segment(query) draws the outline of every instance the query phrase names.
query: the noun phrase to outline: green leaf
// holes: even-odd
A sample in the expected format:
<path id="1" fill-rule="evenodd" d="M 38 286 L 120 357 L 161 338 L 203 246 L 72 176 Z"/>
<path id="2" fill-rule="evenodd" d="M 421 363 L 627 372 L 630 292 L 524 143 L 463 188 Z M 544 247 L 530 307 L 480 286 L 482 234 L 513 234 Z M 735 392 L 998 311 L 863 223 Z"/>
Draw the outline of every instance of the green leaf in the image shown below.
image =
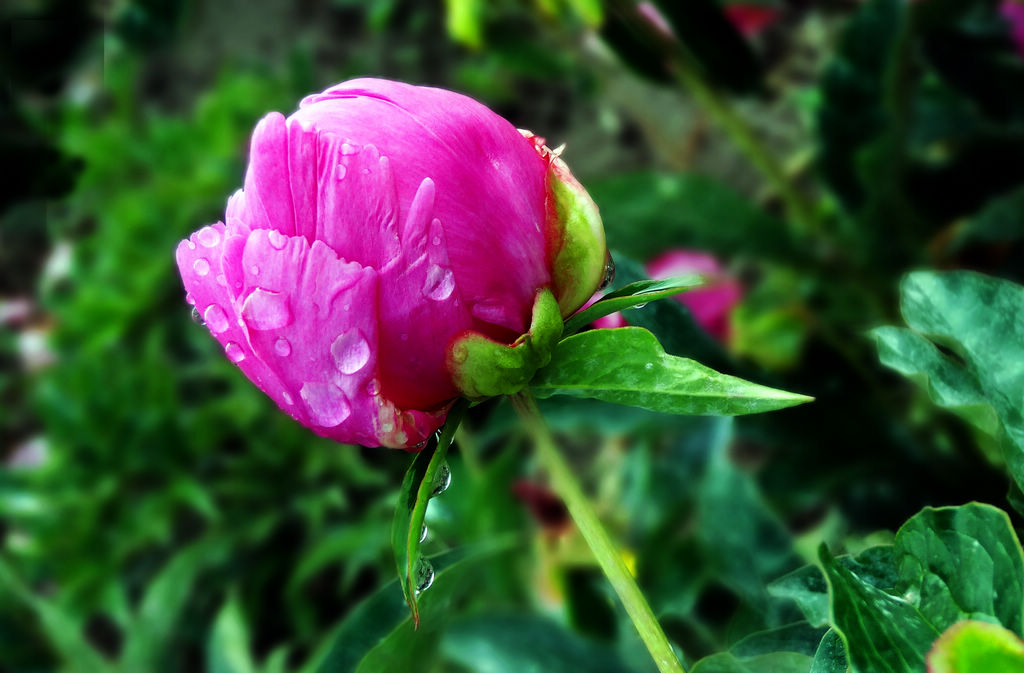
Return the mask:
<path id="1" fill-rule="evenodd" d="M 895 562 L 901 573 L 897 593 L 912 597 L 922 613 L 937 629 L 944 630 L 961 619 L 983 619 L 997 622 L 1019 634 L 1024 630 L 1024 556 L 1008 516 L 996 507 L 980 504 L 970 504 L 961 507 L 927 508 L 909 520 L 897 533 L 895 544 Z"/>
<path id="2" fill-rule="evenodd" d="M 812 564 L 792 572 L 772 582 L 768 588 L 769 594 L 781 598 L 789 598 L 795 601 L 809 623 L 815 626 L 827 625 L 829 618 L 829 607 L 828 586 L 820 569 Z M 887 591 L 893 590 L 897 582 L 897 574 L 894 559 L 894 551 L 892 546 L 883 545 L 867 549 L 856 557 L 844 556 L 836 558 L 836 562 L 852 572 L 863 581 L 874 587 Z"/>
<path id="3" fill-rule="evenodd" d="M 446 0 L 446 27 L 451 38 L 460 43 L 472 48 L 480 48 L 483 43 L 483 21 L 482 16 L 484 5 L 480 0 Z"/>
<path id="4" fill-rule="evenodd" d="M 844 645 L 842 639 L 834 630 L 830 629 L 822 638 L 814 656 L 810 673 L 846 673 L 848 668 Z"/>
<path id="5" fill-rule="evenodd" d="M 724 373 L 739 375 L 736 364 L 720 343 L 698 324 L 691 311 L 680 301 L 658 301 L 639 309 L 627 309 L 623 315 L 629 325 L 644 328 L 653 333 L 668 354 L 692 359 Z M 615 282 L 617 288 L 649 278 L 643 265 L 627 257 L 615 254 L 616 267 Z"/>
<path id="6" fill-rule="evenodd" d="M 766 387 L 719 373 L 692 360 L 667 355 L 652 333 L 640 328 L 626 328 L 593 330 L 564 339 L 557 347 L 550 363 L 538 372 L 531 384 L 536 395 L 543 398 L 558 394 L 593 398 L 668 413 L 699 415 L 737 415 L 769 411 L 808 402 L 811 398 Z"/>
<path id="7" fill-rule="evenodd" d="M 935 643 L 927 658 L 929 673 L 1018 673 L 1024 670 L 1024 642 L 1012 632 L 995 624 L 979 621 L 962 621 L 949 628 Z"/>
<path id="8" fill-rule="evenodd" d="M 563 335 L 570 336 L 595 320 L 618 311 L 635 307 L 639 308 L 652 301 L 673 296 L 681 292 L 701 286 L 705 281 L 701 275 L 684 275 L 661 280 L 643 280 L 632 283 L 610 293 L 589 307 L 578 312 L 566 320 Z"/>
<path id="9" fill-rule="evenodd" d="M 829 585 L 831 601 L 831 623 L 844 639 L 852 667 L 855 671 L 887 673 L 920 673 L 924 668 L 924 656 L 931 644 L 940 633 L 913 604 L 902 598 L 898 598 L 870 585 L 835 560 L 823 544 L 818 553 Z"/>
<path id="10" fill-rule="evenodd" d="M 405 475 L 400 491 L 392 528 L 392 544 L 403 594 L 412 614 L 413 621 L 418 626 L 420 617 L 417 600 L 418 588 L 425 580 L 430 565 L 424 565 L 420 555 L 420 541 L 427 505 L 435 490 L 438 478 L 447 480 L 447 467 L 445 463 L 447 452 L 468 405 L 467 400 L 459 399 L 452 408 L 438 438 L 416 456 Z M 417 577 L 420 572 L 424 572 L 424 578 Z"/>
<path id="11" fill-rule="evenodd" d="M 764 499 L 754 478 L 734 465 L 728 454 L 729 441 L 715 441 L 710 448 L 710 456 L 706 472 L 699 486 L 697 505 L 697 537 L 702 543 L 707 557 L 713 560 L 720 578 L 759 612 L 768 612 L 769 595 L 764 587 L 768 580 L 800 564 L 794 551 L 792 537 Z"/>
<path id="12" fill-rule="evenodd" d="M 425 667 L 415 658 L 437 647 L 437 633 L 448 612 L 452 599 L 471 587 L 471 577 L 483 562 L 491 559 L 508 545 L 492 544 L 453 550 L 429 559 L 436 572 L 434 584 L 420 596 L 419 605 L 423 628 L 418 631 L 405 602 L 400 579 L 390 582 L 357 605 L 327 639 L 326 654 L 317 655 L 302 669 L 303 673 L 351 673 L 384 658 L 402 659 L 394 662 L 395 666 L 366 670 L 420 670 Z"/>
<path id="13" fill-rule="evenodd" d="M 991 200 L 985 207 L 958 230 L 954 246 L 959 249 L 970 243 L 990 243 L 1014 241 L 1024 237 L 1024 185 L 1018 187 Z"/>
<path id="14" fill-rule="evenodd" d="M 207 538 L 198 541 L 176 553 L 166 564 L 147 588 L 138 609 L 123 651 L 121 663 L 124 670 L 157 670 L 160 659 L 168 654 L 167 645 L 172 639 L 182 611 L 201 572 L 220 561 L 228 546 L 228 541 L 220 538 Z"/>
<path id="15" fill-rule="evenodd" d="M 207 669 L 210 673 L 255 673 L 256 669 L 250 653 L 250 640 L 243 610 L 236 595 L 232 593 L 222 607 L 215 620 L 206 653 Z"/>
<path id="16" fill-rule="evenodd" d="M 808 252 L 791 239 L 783 222 L 765 212 L 741 194 L 719 181 L 697 174 L 636 172 L 589 181 L 586 188 L 600 209 L 607 235 L 609 248 L 637 260 L 648 260 L 672 247 L 692 247 L 730 257 L 746 253 L 756 255 L 758 259 L 795 260 L 806 259 Z"/>
<path id="17" fill-rule="evenodd" d="M 1024 410 L 1019 403 L 1024 397 L 1024 286 L 971 272 L 960 271 L 947 273 L 917 272 L 906 275 L 901 285 L 901 310 L 910 329 L 880 328 L 874 331 L 882 363 L 922 383 L 934 401 L 962 416 L 982 431 L 1002 441 L 1011 478 L 1020 486 L 1024 485 Z"/>
<path id="18" fill-rule="evenodd" d="M 82 626 L 63 611 L 45 599 L 34 594 L 13 571 L 6 562 L 0 559 L 0 598 L 9 593 L 13 595 L 36 615 L 48 640 L 69 671 L 73 673 L 111 672 L 117 670 L 93 648 L 83 635 Z"/>
<path id="19" fill-rule="evenodd" d="M 939 634 L 955 623 L 966 618 L 997 622 L 1019 633 L 1024 619 L 1024 555 L 1006 514 L 989 505 L 971 504 L 963 506 L 924 510 L 907 521 L 896 535 L 889 571 L 885 571 L 885 555 L 875 554 L 873 566 L 851 563 L 849 559 L 834 559 L 823 546 L 819 553 L 830 594 L 830 623 L 842 637 L 854 671 L 922 671 L 925 655 Z M 792 586 L 796 573 L 776 584 Z M 899 572 L 894 585 L 892 574 Z"/>
<path id="20" fill-rule="evenodd" d="M 813 627 L 805 621 L 801 621 L 776 628 L 758 632 L 746 636 L 730 648 L 729 652 L 738 658 L 748 658 L 778 652 L 791 652 L 811 656 L 815 654 L 823 637 L 826 633 L 826 629 Z"/>
<path id="21" fill-rule="evenodd" d="M 808 655 L 791 652 L 778 652 L 761 655 L 747 659 L 741 659 L 728 652 L 711 655 L 700 660 L 690 669 L 690 673 L 808 673 L 812 659 Z"/>
<path id="22" fill-rule="evenodd" d="M 442 651 L 446 659 L 459 664 L 466 669 L 483 673 L 519 673 L 523 671 L 543 671 L 547 673 L 628 673 L 627 669 L 614 652 L 597 642 L 587 640 L 548 618 L 526 614 L 498 614 L 472 615 L 453 623 L 445 632 L 442 644 Z"/>

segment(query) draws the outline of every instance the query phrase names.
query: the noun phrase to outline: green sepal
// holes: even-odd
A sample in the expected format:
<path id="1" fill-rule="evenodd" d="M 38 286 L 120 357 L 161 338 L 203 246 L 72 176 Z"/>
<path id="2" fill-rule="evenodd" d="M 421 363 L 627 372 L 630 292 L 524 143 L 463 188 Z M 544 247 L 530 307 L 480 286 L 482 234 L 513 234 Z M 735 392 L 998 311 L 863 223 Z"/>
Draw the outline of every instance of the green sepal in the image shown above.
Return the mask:
<path id="1" fill-rule="evenodd" d="M 937 639 L 927 657 L 928 671 L 935 673 L 1012 673 L 1024 670 L 1024 642 L 1013 632 L 999 625 L 977 620 L 966 620 L 954 624 Z"/>
<path id="2" fill-rule="evenodd" d="M 468 331 L 457 337 L 449 346 L 447 356 L 448 369 L 456 386 L 466 398 L 475 399 L 514 394 L 526 386 L 538 369 L 548 363 L 562 333 L 563 324 L 558 304 L 550 289 L 544 287 L 536 296 L 529 330 L 510 345 L 503 344 L 474 331 Z"/>
<path id="3" fill-rule="evenodd" d="M 578 183 L 561 160 L 554 157 L 549 175 L 549 182 L 558 221 L 561 228 L 561 245 L 554 256 L 552 272 L 553 287 L 557 293 L 557 302 L 563 317 L 569 316 L 587 301 L 598 288 L 604 277 L 607 259 L 607 247 L 603 225 L 596 205 L 584 188 Z"/>

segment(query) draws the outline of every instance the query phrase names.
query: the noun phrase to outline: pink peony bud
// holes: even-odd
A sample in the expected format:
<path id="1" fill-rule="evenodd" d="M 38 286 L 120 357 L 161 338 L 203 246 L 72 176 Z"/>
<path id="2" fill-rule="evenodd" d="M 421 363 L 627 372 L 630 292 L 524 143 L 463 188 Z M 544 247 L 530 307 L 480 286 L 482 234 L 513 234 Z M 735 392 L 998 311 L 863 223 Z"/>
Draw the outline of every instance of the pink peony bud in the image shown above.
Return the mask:
<path id="1" fill-rule="evenodd" d="M 1010 24 L 1012 37 L 1022 58 L 1024 58 L 1024 3 L 1020 0 L 1003 0 L 1000 6 L 1000 12 L 1006 21 Z"/>
<path id="2" fill-rule="evenodd" d="M 732 310 L 742 297 L 742 288 L 736 280 L 726 275 L 724 270 L 716 258 L 704 252 L 676 249 L 664 253 L 647 264 L 646 269 L 651 278 L 660 279 L 691 273 L 703 274 L 710 277 L 709 284 L 705 287 L 677 295 L 676 299 L 690 310 L 697 323 L 710 334 L 720 341 L 727 341 L 730 334 L 729 318 Z"/>
<path id="3" fill-rule="evenodd" d="M 414 449 L 442 424 L 451 402 L 466 390 L 455 381 L 475 380 L 450 353 L 468 339 L 511 351 L 509 344 L 530 341 L 527 367 L 545 364 L 564 317 L 580 306 L 600 282 L 605 256 L 604 233 L 592 202 L 561 162 L 537 138 L 522 133 L 481 104 L 457 93 L 382 80 L 359 78 L 306 97 L 290 118 L 271 112 L 254 129 L 244 187 L 228 200 L 224 222 L 206 226 L 178 245 L 176 257 L 189 299 L 232 361 L 286 412 L 319 434 L 339 441 Z M 485 369 L 486 357 L 470 363 Z"/>

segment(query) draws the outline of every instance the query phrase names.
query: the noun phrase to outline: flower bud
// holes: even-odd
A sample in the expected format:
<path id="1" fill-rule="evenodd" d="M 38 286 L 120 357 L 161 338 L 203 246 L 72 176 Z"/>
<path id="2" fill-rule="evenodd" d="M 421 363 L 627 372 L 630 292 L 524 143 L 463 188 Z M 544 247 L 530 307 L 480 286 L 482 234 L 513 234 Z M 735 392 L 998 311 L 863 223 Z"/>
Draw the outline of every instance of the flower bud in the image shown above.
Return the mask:
<path id="1" fill-rule="evenodd" d="M 457 93 L 382 80 L 359 78 L 306 97 L 290 118 L 274 112 L 261 119 L 253 134 L 244 187 L 228 200 L 224 221 L 201 228 L 177 247 L 177 261 L 189 299 L 232 361 L 286 412 L 319 434 L 344 442 L 413 449 L 442 424 L 452 401 L 462 394 L 489 394 L 496 386 L 480 385 L 500 359 L 507 366 L 500 392 L 523 385 L 548 358 L 561 330 L 561 318 L 575 311 L 597 287 L 604 267 L 605 241 L 596 208 L 565 166 L 539 139 L 525 135 L 481 104 Z"/>

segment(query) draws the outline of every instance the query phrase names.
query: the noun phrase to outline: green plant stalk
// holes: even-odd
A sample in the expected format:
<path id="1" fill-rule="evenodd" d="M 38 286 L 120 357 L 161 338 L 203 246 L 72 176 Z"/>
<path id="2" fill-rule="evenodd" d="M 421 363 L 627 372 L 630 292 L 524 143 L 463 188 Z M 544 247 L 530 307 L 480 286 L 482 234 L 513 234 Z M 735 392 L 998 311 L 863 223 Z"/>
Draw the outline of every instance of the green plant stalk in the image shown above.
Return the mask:
<path id="1" fill-rule="evenodd" d="M 821 233 L 815 207 L 791 182 L 782 166 L 722 93 L 702 75 L 700 66 L 682 43 L 673 35 L 666 35 L 637 10 L 636 3 L 629 0 L 607 0 L 608 7 L 628 22 L 637 36 L 661 49 L 671 67 L 672 74 L 682 87 L 690 92 L 696 101 L 725 132 L 737 147 L 778 193 L 784 204 L 791 223 L 797 234 L 805 237 Z"/>
<path id="2" fill-rule="evenodd" d="M 688 90 L 697 102 L 724 131 L 751 163 L 777 191 L 792 222 L 798 226 L 798 234 L 806 236 L 819 233 L 819 227 L 814 208 L 800 191 L 795 188 L 781 166 L 766 146 L 762 143 L 748 123 L 737 113 L 729 101 L 700 75 L 696 68 L 683 58 L 675 58 L 673 65 L 674 75 L 684 88 Z"/>
<path id="3" fill-rule="evenodd" d="M 622 602 L 631 620 L 661 673 L 686 673 L 649 605 L 624 562 L 622 557 L 583 491 L 572 470 L 562 456 L 529 390 L 525 389 L 509 397 L 511 403 L 531 434 L 539 460 L 548 472 L 555 492 L 563 499 L 570 514 L 599 564 L 603 572 Z"/>

